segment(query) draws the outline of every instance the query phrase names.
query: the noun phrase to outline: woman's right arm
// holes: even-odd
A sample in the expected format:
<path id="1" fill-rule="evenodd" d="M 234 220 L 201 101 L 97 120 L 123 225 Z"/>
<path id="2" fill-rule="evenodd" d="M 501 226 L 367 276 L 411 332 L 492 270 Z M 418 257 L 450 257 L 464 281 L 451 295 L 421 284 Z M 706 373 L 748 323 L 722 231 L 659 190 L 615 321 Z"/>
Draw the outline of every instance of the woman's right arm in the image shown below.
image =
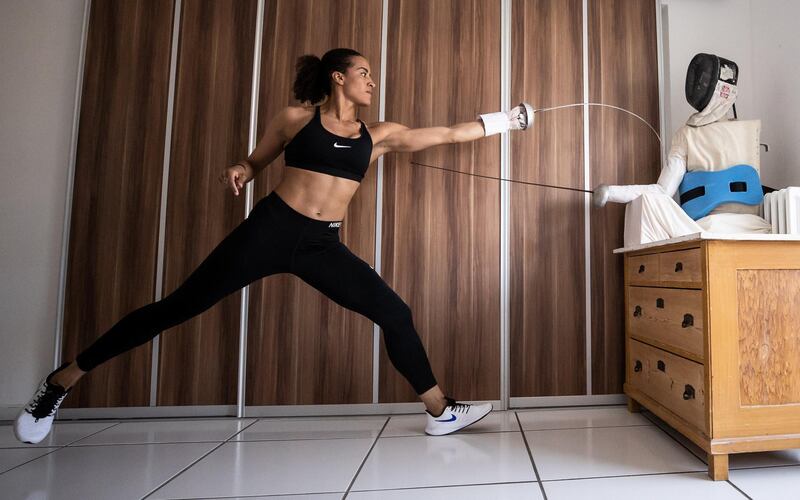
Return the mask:
<path id="1" fill-rule="evenodd" d="M 269 123 L 263 135 L 250 155 L 246 159 L 224 169 L 219 178 L 220 182 L 230 188 L 236 196 L 246 183 L 253 179 L 258 173 L 275 160 L 282 152 L 287 139 L 285 131 L 292 118 L 294 111 L 291 107 L 286 107 L 277 114 Z"/>

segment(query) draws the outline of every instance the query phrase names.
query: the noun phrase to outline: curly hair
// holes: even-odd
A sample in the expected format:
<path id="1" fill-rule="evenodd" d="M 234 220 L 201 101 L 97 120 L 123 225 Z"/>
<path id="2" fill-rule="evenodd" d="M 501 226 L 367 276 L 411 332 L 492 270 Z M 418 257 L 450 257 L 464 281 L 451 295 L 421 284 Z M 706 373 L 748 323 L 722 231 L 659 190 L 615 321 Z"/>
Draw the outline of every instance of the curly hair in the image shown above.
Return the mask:
<path id="1" fill-rule="evenodd" d="M 313 104 L 319 102 L 331 93 L 330 74 L 335 71 L 344 73 L 351 65 L 351 58 L 362 55 L 354 50 L 346 48 L 336 48 L 325 53 L 321 59 L 314 55 L 304 55 L 298 58 L 296 65 L 296 76 L 293 86 L 294 97 L 301 102 L 309 102 Z"/>

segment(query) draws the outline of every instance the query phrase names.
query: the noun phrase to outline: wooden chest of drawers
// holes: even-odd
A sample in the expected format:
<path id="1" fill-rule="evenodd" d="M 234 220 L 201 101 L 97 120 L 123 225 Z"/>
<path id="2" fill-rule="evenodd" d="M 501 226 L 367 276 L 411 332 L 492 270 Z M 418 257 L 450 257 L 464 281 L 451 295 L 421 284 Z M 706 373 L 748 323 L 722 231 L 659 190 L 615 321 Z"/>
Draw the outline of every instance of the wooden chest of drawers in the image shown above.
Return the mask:
<path id="1" fill-rule="evenodd" d="M 715 480 L 728 479 L 728 454 L 800 448 L 800 241 L 746 241 L 715 239 L 696 239 L 684 242 L 655 246 L 625 253 L 626 357 L 626 380 L 623 391 L 629 396 L 629 411 L 636 412 L 644 406 L 706 451 L 710 477 Z"/>

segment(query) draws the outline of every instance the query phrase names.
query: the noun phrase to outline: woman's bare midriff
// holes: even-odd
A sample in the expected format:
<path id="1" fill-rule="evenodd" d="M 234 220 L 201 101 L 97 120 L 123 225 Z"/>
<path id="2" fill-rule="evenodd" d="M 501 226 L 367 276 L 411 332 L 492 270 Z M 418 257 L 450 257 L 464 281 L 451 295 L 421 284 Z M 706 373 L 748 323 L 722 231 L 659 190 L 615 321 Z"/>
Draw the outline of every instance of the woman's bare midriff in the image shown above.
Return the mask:
<path id="1" fill-rule="evenodd" d="M 359 186 L 357 181 L 287 166 L 281 182 L 274 190 L 283 201 L 296 211 L 314 219 L 326 221 L 336 221 L 344 219 L 349 203 Z"/>

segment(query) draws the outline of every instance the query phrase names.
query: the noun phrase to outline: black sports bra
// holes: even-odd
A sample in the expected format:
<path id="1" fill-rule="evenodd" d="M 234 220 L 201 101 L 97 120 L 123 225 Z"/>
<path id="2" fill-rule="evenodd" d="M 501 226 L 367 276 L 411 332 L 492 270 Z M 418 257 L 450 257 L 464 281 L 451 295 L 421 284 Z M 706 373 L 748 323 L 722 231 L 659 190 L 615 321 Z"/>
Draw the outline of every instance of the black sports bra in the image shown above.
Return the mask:
<path id="1" fill-rule="evenodd" d="M 350 138 L 339 136 L 330 132 L 322 126 L 320 114 L 320 107 L 316 105 L 314 118 L 300 130 L 285 147 L 284 152 L 285 164 L 289 166 L 323 173 L 358 181 L 362 180 L 369 165 L 373 145 L 371 137 L 364 123 L 359 119 L 361 135 L 357 138 Z"/>

